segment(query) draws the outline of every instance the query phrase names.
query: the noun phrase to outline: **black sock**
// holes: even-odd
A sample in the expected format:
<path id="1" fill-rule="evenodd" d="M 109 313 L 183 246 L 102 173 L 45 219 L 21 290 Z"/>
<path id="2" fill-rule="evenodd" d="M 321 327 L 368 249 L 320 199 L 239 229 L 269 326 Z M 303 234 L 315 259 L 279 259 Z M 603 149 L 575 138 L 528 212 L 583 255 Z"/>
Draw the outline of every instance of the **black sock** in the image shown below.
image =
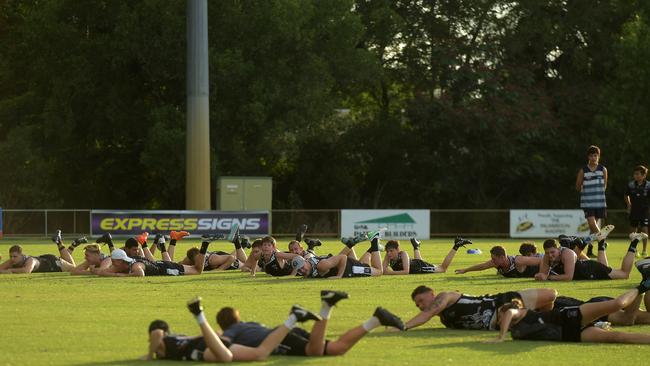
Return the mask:
<path id="1" fill-rule="evenodd" d="M 637 248 L 636 248 L 639 242 L 639 240 L 637 239 L 635 239 L 631 241 L 628 249 L 628 252 L 636 253 L 637 252 Z"/>
<path id="2" fill-rule="evenodd" d="M 378 238 L 374 238 L 371 242 L 370 248 L 369 252 L 374 252 L 379 251 L 379 240 Z"/>
<path id="3" fill-rule="evenodd" d="M 242 249 L 241 243 L 238 237 L 235 241 L 233 241 L 234 246 L 236 250 L 238 249 Z"/>
<path id="4" fill-rule="evenodd" d="M 348 238 L 348 239 L 345 243 L 346 247 L 347 247 L 351 249 L 353 248 L 355 244 L 353 239 L 352 238 Z"/>
<path id="5" fill-rule="evenodd" d="M 167 251 L 165 245 L 165 243 L 159 243 L 158 246 L 161 252 L 161 253 L 165 253 Z"/>
<path id="6" fill-rule="evenodd" d="M 148 245 L 146 241 L 141 245 L 142 249 L 144 249 L 148 247 Z"/>
<path id="7" fill-rule="evenodd" d="M 56 243 L 59 251 L 64 249 L 65 247 L 62 243 L 58 242 Z"/>
<path id="8" fill-rule="evenodd" d="M 205 255 L 207 252 L 208 247 L 210 243 L 211 242 L 205 241 L 203 241 L 200 249 L 200 253 Z"/>
<path id="9" fill-rule="evenodd" d="M 171 239 L 169 244 L 170 246 L 174 245 L 175 246 L 177 241 L 175 240 L 177 239 Z"/>
<path id="10" fill-rule="evenodd" d="M 68 250 L 71 254 L 74 250 L 76 248 L 72 245 L 71 244 L 68 248 Z"/>
<path id="11" fill-rule="evenodd" d="M 607 247 L 607 244 L 605 240 L 604 239 L 598 242 L 598 251 L 605 251 Z"/>

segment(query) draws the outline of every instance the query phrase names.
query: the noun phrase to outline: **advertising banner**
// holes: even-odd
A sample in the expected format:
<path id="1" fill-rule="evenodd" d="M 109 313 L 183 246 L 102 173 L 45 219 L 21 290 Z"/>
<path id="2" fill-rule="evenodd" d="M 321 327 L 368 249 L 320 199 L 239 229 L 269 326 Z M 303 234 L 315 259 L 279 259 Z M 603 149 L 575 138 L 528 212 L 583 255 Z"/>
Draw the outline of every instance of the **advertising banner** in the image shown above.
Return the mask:
<path id="1" fill-rule="evenodd" d="M 561 234 L 572 236 L 585 236 L 589 235 L 589 227 L 585 218 L 583 210 L 510 210 L 510 236 L 514 238 L 554 238 Z"/>
<path id="2" fill-rule="evenodd" d="M 118 236 L 131 236 L 139 234 L 145 231 L 151 233 L 165 233 L 173 230 L 178 231 L 182 230 L 190 232 L 192 236 L 199 236 L 203 234 L 219 233 L 228 234 L 232 225 L 236 223 L 240 225 L 240 232 L 245 235 L 258 236 L 269 235 L 269 213 L 265 211 L 247 212 L 211 211 L 133 211 L 91 210 L 91 235 L 101 235 L 106 232 Z"/>
<path id="3" fill-rule="evenodd" d="M 407 239 L 414 237 L 421 239 L 429 239 L 430 231 L 430 215 L 429 210 L 341 210 L 341 237 L 348 237 L 354 236 L 382 228 L 386 228 L 382 238 L 391 239 Z"/>

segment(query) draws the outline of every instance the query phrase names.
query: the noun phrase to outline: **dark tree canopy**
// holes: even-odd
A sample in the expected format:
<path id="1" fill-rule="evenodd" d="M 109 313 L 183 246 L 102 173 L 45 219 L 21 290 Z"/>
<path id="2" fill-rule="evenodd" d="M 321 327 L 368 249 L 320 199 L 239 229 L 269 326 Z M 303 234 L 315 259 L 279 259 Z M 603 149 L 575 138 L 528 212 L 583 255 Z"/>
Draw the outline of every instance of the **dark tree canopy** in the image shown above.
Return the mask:
<path id="1" fill-rule="evenodd" d="M 624 187 L 635 165 L 650 163 L 646 146 L 650 136 L 650 6 L 647 1 L 624 0 L 522 1 L 480 0 L 331 0 L 225 1 L 209 2 L 210 108 L 213 182 L 221 175 L 262 175 L 274 178 L 274 208 L 554 208 L 577 207 L 578 197 L 573 187 L 576 172 L 585 161 L 586 148 L 593 143 L 602 147 L 602 162 L 610 169 L 609 206 L 622 208 Z M 52 207 L 69 208 L 184 208 L 185 100 L 185 1 L 3 0 L 0 7 L 0 206 L 10 208 Z"/>

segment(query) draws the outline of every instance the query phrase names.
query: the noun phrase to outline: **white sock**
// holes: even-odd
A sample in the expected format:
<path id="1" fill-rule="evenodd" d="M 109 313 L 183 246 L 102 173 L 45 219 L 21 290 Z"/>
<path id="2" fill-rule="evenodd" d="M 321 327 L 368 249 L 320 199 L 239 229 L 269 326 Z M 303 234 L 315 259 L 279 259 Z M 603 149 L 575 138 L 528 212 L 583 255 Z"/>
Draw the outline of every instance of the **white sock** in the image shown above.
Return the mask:
<path id="1" fill-rule="evenodd" d="M 369 332 L 373 329 L 378 327 L 381 325 L 379 320 L 377 317 L 373 316 L 372 317 L 362 324 L 363 329 Z"/>
<path id="2" fill-rule="evenodd" d="M 196 321 L 197 319 L 198 324 L 203 324 L 207 322 L 206 318 L 203 311 L 196 316 Z"/>
<path id="3" fill-rule="evenodd" d="M 284 323 L 284 324 L 288 329 L 292 329 L 296 325 L 297 321 L 297 319 L 295 315 L 294 314 L 290 314 L 288 318 Z"/>
<path id="4" fill-rule="evenodd" d="M 323 301 L 322 300 L 321 305 L 320 315 L 322 319 L 329 319 L 331 314 L 332 308 L 327 302 Z"/>

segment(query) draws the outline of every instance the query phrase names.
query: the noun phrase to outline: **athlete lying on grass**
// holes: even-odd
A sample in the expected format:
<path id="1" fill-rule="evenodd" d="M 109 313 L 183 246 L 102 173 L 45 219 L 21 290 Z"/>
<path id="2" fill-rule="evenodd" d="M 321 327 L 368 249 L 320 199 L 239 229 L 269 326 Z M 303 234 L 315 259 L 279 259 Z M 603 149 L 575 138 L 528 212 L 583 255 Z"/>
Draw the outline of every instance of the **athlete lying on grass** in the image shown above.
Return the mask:
<path id="1" fill-rule="evenodd" d="M 534 277 L 539 272 L 539 268 L 542 260 L 543 255 L 539 254 L 509 256 L 506 251 L 502 246 L 495 246 L 490 249 L 491 259 L 483 263 L 478 264 L 465 268 L 455 270 L 455 274 L 463 274 L 469 272 L 486 270 L 492 268 L 496 268 L 498 274 L 502 275 L 503 277 L 516 278 Z M 526 253 L 530 248 L 530 243 L 523 243 L 519 251 Z"/>
<path id="2" fill-rule="evenodd" d="M 67 248 L 63 245 L 60 231 L 59 229 L 52 239 L 57 245 L 59 251 L 60 257 L 50 254 L 46 254 L 38 256 L 30 256 L 23 253 L 23 248 L 19 245 L 13 245 L 9 250 L 10 258 L 0 265 L 0 274 L 36 273 L 55 272 L 74 272 L 76 265 L 71 253 L 79 245 L 87 242 L 85 237 L 79 238 L 72 241 L 71 245 Z"/>
<path id="3" fill-rule="evenodd" d="M 258 347 L 250 347 L 221 339 L 206 320 L 200 298 L 196 298 L 188 303 L 188 307 L 191 313 L 195 315 L 200 328 L 202 335 L 193 337 L 170 334 L 168 324 L 161 320 L 154 320 L 149 327 L 149 344 L 147 354 L 141 358 L 147 360 L 159 359 L 214 362 L 257 361 L 266 359 L 287 335 L 297 322 L 304 322 L 310 320 L 321 320 L 318 316 L 298 306 L 293 306 L 288 319 L 284 323 L 268 334 Z"/>
<path id="4" fill-rule="evenodd" d="M 142 247 L 145 257 L 136 256 L 130 257 L 124 250 L 118 249 L 114 250 L 111 255 L 112 263 L 110 267 L 104 270 L 93 269 L 92 272 L 101 276 L 111 276 L 118 277 L 133 276 L 137 277 L 152 276 L 168 276 L 191 275 L 197 275 L 203 273 L 206 253 L 210 242 L 223 238 L 223 235 L 215 235 L 203 236 L 201 248 L 196 256 L 194 265 L 185 265 L 173 262 L 167 252 L 162 252 L 163 260 L 161 261 L 155 260 L 147 245 L 146 238 L 141 241 Z"/>
<path id="5" fill-rule="evenodd" d="M 415 328 L 425 323 L 435 316 L 439 316 L 441 321 L 447 328 L 489 330 L 493 329 L 496 323 L 495 314 L 500 306 L 515 299 L 520 299 L 526 308 L 533 309 L 552 310 L 553 302 L 558 295 L 555 289 L 529 289 L 500 293 L 492 295 L 474 296 L 454 292 L 442 292 L 435 296 L 433 289 L 425 286 L 418 286 L 412 293 L 411 297 L 421 312 L 406 323 L 406 329 Z"/>
<path id="6" fill-rule="evenodd" d="M 344 354 L 373 329 L 383 325 L 403 329 L 403 323 L 399 318 L 385 309 L 378 307 L 373 314 L 366 322 L 347 331 L 337 339 L 332 341 L 326 339 L 327 324 L 334 306 L 341 300 L 348 298 L 348 294 L 344 292 L 325 290 L 321 292 L 321 305 L 320 316 L 322 320 L 316 321 L 310 333 L 301 328 L 293 328 L 272 354 L 295 356 L 331 356 Z M 255 322 L 241 322 L 238 311 L 230 307 L 224 307 L 217 313 L 217 321 L 223 332 L 222 339 L 235 343 L 253 347 L 258 347 L 273 330 Z"/>
<path id="7" fill-rule="evenodd" d="M 445 273 L 451 263 L 459 248 L 472 243 L 471 241 L 457 237 L 452 248 L 443 261 L 441 265 L 434 265 L 422 260 L 420 249 L 421 243 L 415 238 L 411 238 L 410 241 L 413 247 L 414 257 L 412 260 L 406 251 L 400 250 L 399 240 L 389 240 L 385 245 L 386 255 L 383 262 L 383 275 L 404 275 L 413 274 L 436 273 Z"/>
<path id="8" fill-rule="evenodd" d="M 296 274 L 310 278 L 340 278 L 359 277 L 380 276 L 383 274 L 382 261 L 380 253 L 379 242 L 380 230 L 369 234 L 368 233 L 371 243 L 370 247 L 359 260 L 353 247 L 359 242 L 366 239 L 361 237 L 350 240 L 345 240 L 346 247 L 337 255 L 331 256 L 318 256 L 305 259 L 301 257 L 294 261 L 293 266 Z"/>
<path id="9" fill-rule="evenodd" d="M 642 294 L 650 289 L 650 267 L 645 269 L 639 268 L 642 273 L 643 279 L 636 288 L 628 291 L 615 299 L 599 302 L 595 302 L 548 311 L 537 311 L 523 308 L 523 304 L 519 300 L 515 300 L 500 307 L 497 313 L 497 317 L 500 329 L 499 336 L 490 342 L 501 342 L 505 340 L 506 333 L 510 331 L 513 339 L 570 342 L 630 343 L 641 344 L 650 344 L 650 334 L 629 333 L 610 331 L 595 326 L 595 322 L 602 317 L 617 313 L 630 306 L 638 306 Z"/>
<path id="10" fill-rule="evenodd" d="M 628 279 L 631 271 L 636 252 L 636 247 L 641 239 L 648 236 L 644 233 L 633 233 L 629 235 L 631 240 L 626 254 L 623 258 L 620 269 L 614 269 L 607 266 L 606 250 L 607 244 L 605 238 L 600 238 L 598 245 L 598 261 L 590 260 L 579 260 L 575 252 L 569 248 L 563 247 L 559 247 L 557 241 L 553 239 L 545 240 L 544 245 L 545 255 L 540 266 L 540 271 L 535 275 L 535 279 L 540 281 L 547 280 L 565 281 L 576 280 L 598 280 L 621 279 Z M 558 274 L 550 274 L 551 270 Z"/>

